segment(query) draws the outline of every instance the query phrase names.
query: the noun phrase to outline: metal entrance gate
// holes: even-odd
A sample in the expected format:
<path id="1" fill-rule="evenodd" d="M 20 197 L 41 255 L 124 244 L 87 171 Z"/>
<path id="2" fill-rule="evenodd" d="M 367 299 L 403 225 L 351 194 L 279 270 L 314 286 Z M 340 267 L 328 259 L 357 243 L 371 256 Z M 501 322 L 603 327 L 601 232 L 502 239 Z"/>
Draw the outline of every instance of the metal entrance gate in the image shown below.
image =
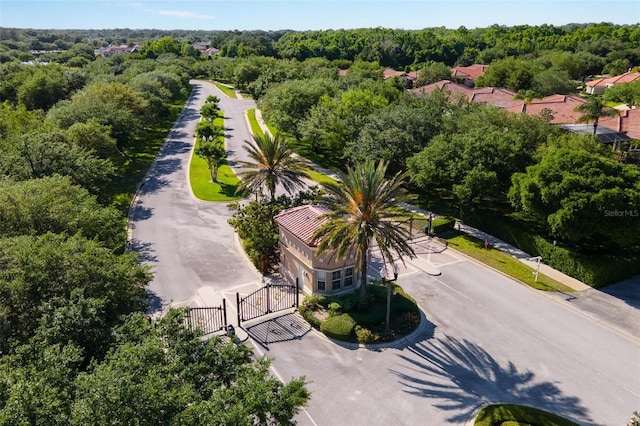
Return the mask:
<path id="1" fill-rule="evenodd" d="M 299 305 L 299 299 L 297 285 L 283 284 L 272 284 L 272 283 L 246 296 L 241 298 L 238 292 L 236 295 L 238 318 L 238 326 L 243 321 L 247 321 L 275 312 L 291 308 L 297 308 Z"/>
<path id="2" fill-rule="evenodd" d="M 187 317 L 186 315 L 185 321 L 188 327 L 193 330 L 197 328 L 201 329 L 204 335 L 206 335 L 220 331 L 226 330 L 227 326 L 226 302 L 223 298 L 221 306 L 213 307 L 192 307 L 188 308 Z"/>

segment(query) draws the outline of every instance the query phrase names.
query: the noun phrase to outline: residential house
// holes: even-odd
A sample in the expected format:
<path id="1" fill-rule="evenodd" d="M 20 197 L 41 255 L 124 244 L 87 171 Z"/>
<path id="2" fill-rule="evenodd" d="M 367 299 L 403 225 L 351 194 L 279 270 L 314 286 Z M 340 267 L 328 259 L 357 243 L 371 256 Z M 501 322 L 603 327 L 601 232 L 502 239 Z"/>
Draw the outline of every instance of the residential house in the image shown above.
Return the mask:
<path id="1" fill-rule="evenodd" d="M 443 91 L 447 94 L 447 98 L 450 99 L 462 96 L 466 99 L 473 95 L 472 89 L 467 86 L 447 80 L 442 80 L 437 82 L 417 88 L 411 90 L 410 92 L 419 96 L 424 96 L 428 95 L 434 91 L 439 90 Z"/>
<path id="2" fill-rule="evenodd" d="M 322 216 L 330 211 L 327 208 L 315 205 L 306 205 L 281 211 L 274 219 L 279 228 L 279 239 L 281 262 L 280 268 L 281 274 L 286 280 L 302 289 L 305 294 L 337 294 L 352 291 L 356 288 L 357 279 L 354 273 L 354 257 L 353 252 L 340 258 L 332 251 L 327 251 L 321 255 L 317 255 L 317 241 L 313 239 L 313 235 L 327 219 Z"/>
<path id="3" fill-rule="evenodd" d="M 457 97 L 462 97 L 468 101 L 474 102 L 491 104 L 503 108 L 512 108 L 522 102 L 514 99 L 515 93 L 503 88 L 499 88 L 487 87 L 474 89 L 462 84 L 446 80 L 441 81 L 411 90 L 412 93 L 424 96 L 436 90 L 444 90 L 451 101 Z"/>
<path id="4" fill-rule="evenodd" d="M 605 77 L 593 80 L 585 83 L 585 89 L 588 94 L 603 94 L 606 90 L 608 88 L 618 84 L 629 83 L 633 82 L 640 79 L 640 72 L 633 73 L 629 72 L 616 76 L 610 77 Z"/>
<path id="5" fill-rule="evenodd" d="M 463 66 L 453 67 L 451 73 L 453 80 L 464 85 L 468 87 L 474 87 L 476 79 L 484 74 L 489 66 L 490 65 L 479 64 L 475 64 L 470 66 Z"/>
<path id="6" fill-rule="evenodd" d="M 141 46 L 137 44 L 133 45 L 129 45 L 123 44 L 125 45 L 109 45 L 109 46 L 97 49 L 94 52 L 95 55 L 101 55 L 105 57 L 111 56 L 115 54 L 125 54 L 136 53 L 140 50 Z"/>
<path id="7" fill-rule="evenodd" d="M 640 140 L 640 109 L 635 109 L 620 111 L 618 116 L 612 117 L 606 117 L 599 120 L 599 126 L 603 126 L 619 132 L 624 132 L 631 138 L 635 140 Z"/>
<path id="8" fill-rule="evenodd" d="M 220 50 L 214 47 L 209 47 L 200 51 L 203 56 L 214 56 L 218 54 Z"/>
<path id="9" fill-rule="evenodd" d="M 587 101 L 583 97 L 572 95 L 552 95 L 541 99 L 532 99 L 530 102 L 520 101 L 507 109 L 512 112 L 525 113 L 532 115 L 542 116 L 548 114 L 551 118 L 551 124 L 571 124 L 577 122 L 582 114 L 574 109 Z"/>
<path id="10" fill-rule="evenodd" d="M 384 68 L 383 73 L 383 80 L 387 80 L 396 77 L 400 79 L 404 84 L 407 89 L 411 89 L 415 80 L 417 79 L 417 71 L 412 75 L 408 73 L 402 71 L 398 71 L 391 68 Z"/>

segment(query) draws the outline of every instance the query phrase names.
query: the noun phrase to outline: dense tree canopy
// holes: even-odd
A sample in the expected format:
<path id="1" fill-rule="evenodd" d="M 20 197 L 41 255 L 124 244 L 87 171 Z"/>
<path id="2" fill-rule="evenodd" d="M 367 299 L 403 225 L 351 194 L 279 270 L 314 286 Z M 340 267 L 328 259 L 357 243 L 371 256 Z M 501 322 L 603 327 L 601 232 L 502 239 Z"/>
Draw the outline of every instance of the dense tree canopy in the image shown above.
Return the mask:
<path id="1" fill-rule="evenodd" d="M 41 347 L 45 341 L 38 337 L 18 348 L 15 355 L 2 357 L 0 363 L 0 424 L 38 423 L 74 425 L 151 424 L 204 425 L 218 424 L 239 425 L 272 424 L 288 424 L 309 398 L 303 377 L 284 384 L 269 374 L 267 359 L 252 360 L 249 350 L 242 345 L 226 344 L 217 338 L 202 340 L 197 333 L 184 328 L 183 312 L 172 310 L 164 317 L 151 323 L 141 315 L 130 315 L 113 332 L 113 344 L 109 352 L 85 371 L 78 371 L 81 348 L 73 341 Z"/>
<path id="2" fill-rule="evenodd" d="M 600 244 L 612 242 L 621 246 L 630 245 L 640 242 L 640 213 L 638 209 L 640 202 L 640 172 L 636 166 L 622 164 L 617 161 L 584 149 L 563 147 L 549 149 L 545 151 L 539 163 L 528 167 L 526 172 L 513 174 L 513 185 L 508 195 L 514 206 L 539 217 L 546 222 L 552 234 L 575 243 L 586 242 L 596 242 Z"/>
<path id="3" fill-rule="evenodd" d="M 123 217 L 115 208 L 100 206 L 94 197 L 87 190 L 71 184 L 70 178 L 59 176 L 13 182 L 8 180 L 0 181 L 0 236 L 17 236 L 23 234 L 41 235 L 50 232 L 71 235 L 78 233 L 89 239 L 96 238 L 112 250 L 123 249 L 126 236 Z"/>
<path id="4" fill-rule="evenodd" d="M 426 148 L 406 161 L 412 182 L 426 190 L 433 188 L 446 188 L 452 191 L 461 202 L 469 202 L 479 198 L 488 198 L 499 199 L 505 197 L 512 174 L 524 170 L 533 163 L 536 150 L 555 131 L 548 124 L 536 117 L 525 115 L 513 115 L 497 108 L 479 107 L 473 106 L 467 111 L 463 110 L 452 116 L 448 122 L 452 129 L 434 137 Z"/>

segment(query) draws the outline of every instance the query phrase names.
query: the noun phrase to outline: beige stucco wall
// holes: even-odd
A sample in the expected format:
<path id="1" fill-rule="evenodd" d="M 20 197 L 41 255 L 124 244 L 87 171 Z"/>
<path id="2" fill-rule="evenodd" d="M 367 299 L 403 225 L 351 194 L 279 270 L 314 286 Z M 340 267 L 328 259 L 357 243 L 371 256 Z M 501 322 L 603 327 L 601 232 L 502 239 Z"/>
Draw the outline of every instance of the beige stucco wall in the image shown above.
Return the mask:
<path id="1" fill-rule="evenodd" d="M 354 273 L 352 277 L 352 284 L 345 287 L 345 273 L 348 268 L 354 268 L 354 257 L 352 253 L 339 259 L 333 252 L 326 252 L 319 256 L 315 256 L 316 248 L 307 245 L 285 229 L 280 228 L 281 273 L 290 283 L 295 284 L 297 278 L 299 287 L 307 294 L 331 294 L 350 291 L 356 287 L 357 281 Z M 341 271 L 340 287 L 335 290 L 332 285 L 332 271 Z M 326 273 L 326 286 L 324 291 L 318 290 L 317 281 L 319 273 Z"/>

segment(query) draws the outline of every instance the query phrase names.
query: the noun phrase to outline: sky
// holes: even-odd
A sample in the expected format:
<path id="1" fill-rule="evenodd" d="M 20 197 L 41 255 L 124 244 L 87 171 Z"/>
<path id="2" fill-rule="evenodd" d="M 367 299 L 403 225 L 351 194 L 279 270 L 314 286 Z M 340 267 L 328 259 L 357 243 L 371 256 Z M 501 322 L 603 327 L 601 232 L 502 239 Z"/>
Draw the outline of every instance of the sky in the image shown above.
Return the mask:
<path id="1" fill-rule="evenodd" d="M 399 29 L 416 29 L 442 27 L 454 29 L 464 25 L 467 29 L 488 27 L 494 24 L 509 26 L 529 24 L 527 25 L 610 22 L 616 24 L 640 24 L 640 0 L 388 0 L 369 0 L 365 1 L 337 0 L 159 0 L 152 1 L 104 0 L 0 0 L 0 27 L 47 29 L 108 29 L 117 28 L 173 30 L 278 30 L 283 29 L 300 30 L 348 29 L 370 27 L 379 27 Z"/>

